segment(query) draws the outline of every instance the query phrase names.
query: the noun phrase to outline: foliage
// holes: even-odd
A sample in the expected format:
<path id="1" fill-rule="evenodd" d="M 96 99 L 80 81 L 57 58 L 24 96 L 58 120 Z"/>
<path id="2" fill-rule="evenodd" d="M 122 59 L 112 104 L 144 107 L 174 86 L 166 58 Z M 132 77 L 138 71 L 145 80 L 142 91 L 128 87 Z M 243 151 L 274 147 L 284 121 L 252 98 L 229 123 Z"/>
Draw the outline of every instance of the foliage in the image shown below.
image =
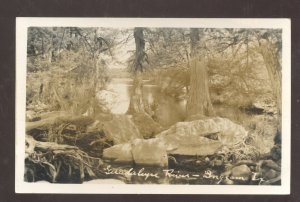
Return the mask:
<path id="1" fill-rule="evenodd" d="M 28 79 L 31 86 L 27 85 L 27 104 L 37 104 L 31 101 L 40 102 L 48 105 L 51 110 L 67 110 L 74 113 L 81 114 L 89 110 L 91 112 L 100 109 L 95 99 L 95 93 L 100 89 L 104 88 L 109 79 L 107 72 L 107 65 L 113 57 L 112 47 L 114 46 L 114 36 L 115 30 L 106 30 L 91 28 L 85 28 L 83 29 L 74 27 L 56 28 L 37 28 L 33 27 L 28 29 L 28 61 L 27 65 Z M 109 54 L 111 58 L 106 58 Z M 91 99 L 86 99 L 88 97 Z"/>
<path id="2" fill-rule="evenodd" d="M 213 103 L 222 103 L 238 107 L 250 105 L 256 101 L 254 98 L 258 96 L 270 93 L 272 89 L 265 63 L 260 51 L 260 44 L 267 40 L 274 45 L 275 52 L 280 54 L 280 49 L 281 39 L 280 30 L 260 29 L 202 29 L 201 40 L 203 42 L 198 44 L 200 49 L 204 50 L 205 58 L 207 62 L 209 79 L 209 86 L 211 97 Z M 190 64 L 189 32 L 188 29 L 180 29 L 153 28 L 145 30 L 146 51 L 149 57 L 150 66 L 157 69 L 168 69 L 171 71 L 178 71 L 178 69 L 182 69 L 184 80 L 189 82 L 189 74 L 184 73 Z M 165 80 L 173 79 L 176 84 L 177 77 L 173 77 L 171 72 L 170 75 L 161 73 L 160 70 L 158 74 L 160 81 Z M 189 88 L 188 82 L 184 87 Z"/>

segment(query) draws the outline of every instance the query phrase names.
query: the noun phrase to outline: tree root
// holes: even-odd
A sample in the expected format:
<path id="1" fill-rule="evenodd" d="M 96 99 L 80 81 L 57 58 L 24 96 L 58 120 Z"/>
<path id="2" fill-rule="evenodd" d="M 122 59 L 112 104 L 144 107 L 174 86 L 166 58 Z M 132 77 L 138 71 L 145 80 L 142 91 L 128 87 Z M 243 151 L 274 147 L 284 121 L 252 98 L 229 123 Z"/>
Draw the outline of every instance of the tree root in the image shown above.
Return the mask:
<path id="1" fill-rule="evenodd" d="M 25 177 L 25 181 L 29 181 L 46 180 L 52 182 L 71 182 L 80 183 L 87 179 L 92 179 L 98 177 L 103 177 L 104 175 L 100 168 L 104 165 L 103 161 L 99 158 L 90 157 L 89 155 L 79 149 L 78 147 L 50 142 L 42 142 L 36 141 L 32 136 L 26 135 L 25 163 L 26 169 Z M 28 177 L 29 174 L 32 177 Z"/>

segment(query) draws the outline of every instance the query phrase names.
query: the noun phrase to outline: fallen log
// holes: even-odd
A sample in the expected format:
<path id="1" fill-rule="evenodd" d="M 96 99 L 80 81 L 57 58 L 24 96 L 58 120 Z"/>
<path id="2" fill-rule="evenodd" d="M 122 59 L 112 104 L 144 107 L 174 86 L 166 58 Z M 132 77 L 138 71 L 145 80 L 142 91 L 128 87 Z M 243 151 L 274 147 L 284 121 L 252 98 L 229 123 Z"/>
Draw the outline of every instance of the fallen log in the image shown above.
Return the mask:
<path id="1" fill-rule="evenodd" d="M 93 123 L 94 121 L 94 119 L 90 117 L 84 116 L 63 115 L 61 113 L 56 113 L 51 116 L 49 116 L 44 119 L 38 120 L 40 121 L 30 122 L 26 122 L 26 132 L 36 128 L 43 128 L 55 125 L 64 124 L 73 124 L 77 126 L 85 127 Z"/>
<path id="2" fill-rule="evenodd" d="M 41 120 L 36 121 L 32 122 L 26 122 L 26 133 L 31 136 L 36 140 L 42 142 L 54 142 L 60 144 L 64 144 L 73 146 L 77 146 L 81 150 L 88 153 L 89 156 L 98 157 L 102 158 L 103 149 L 112 146 L 113 142 L 107 138 L 103 131 L 94 131 L 86 132 L 91 125 L 96 122 L 92 117 L 90 117 L 79 115 L 75 116 L 69 115 L 64 111 L 56 111 L 40 114 Z M 98 123 L 100 121 L 96 121 Z"/>

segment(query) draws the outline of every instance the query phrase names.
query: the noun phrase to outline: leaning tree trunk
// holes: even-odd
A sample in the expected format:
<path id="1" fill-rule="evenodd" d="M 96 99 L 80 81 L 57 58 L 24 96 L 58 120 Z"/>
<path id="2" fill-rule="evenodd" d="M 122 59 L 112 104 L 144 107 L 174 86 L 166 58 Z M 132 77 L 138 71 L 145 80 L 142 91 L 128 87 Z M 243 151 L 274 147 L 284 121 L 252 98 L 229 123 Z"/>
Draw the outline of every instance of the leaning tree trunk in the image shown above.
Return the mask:
<path id="1" fill-rule="evenodd" d="M 209 93 L 208 80 L 207 69 L 203 54 L 198 50 L 198 45 L 200 40 L 199 35 L 199 29 L 191 29 L 190 33 L 191 47 L 191 51 L 190 74 L 190 83 L 189 96 L 187 102 L 187 115 L 188 119 L 196 115 L 200 117 L 210 116 L 213 115 L 213 109 Z"/>
<path id="2" fill-rule="evenodd" d="M 143 28 L 135 28 L 134 31 L 134 35 L 136 47 L 135 58 L 133 66 L 134 77 L 132 90 L 131 95 L 130 104 L 127 112 L 128 114 L 141 113 L 145 113 L 145 108 L 144 108 L 142 88 L 143 88 L 142 79 L 143 63 L 145 59 L 146 56 L 145 51 L 145 42 L 143 32 Z"/>

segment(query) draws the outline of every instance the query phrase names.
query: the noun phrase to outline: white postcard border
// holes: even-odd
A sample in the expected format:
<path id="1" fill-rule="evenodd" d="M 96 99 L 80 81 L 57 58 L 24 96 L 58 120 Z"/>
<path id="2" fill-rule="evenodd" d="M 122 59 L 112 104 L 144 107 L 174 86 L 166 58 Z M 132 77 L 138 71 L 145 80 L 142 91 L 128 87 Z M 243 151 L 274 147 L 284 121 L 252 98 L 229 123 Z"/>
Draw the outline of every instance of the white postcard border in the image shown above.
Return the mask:
<path id="1" fill-rule="evenodd" d="M 15 126 L 16 132 L 15 136 L 16 140 L 15 145 L 15 189 L 16 193 L 56 193 L 77 194 L 81 193 L 102 194 L 201 194 L 272 194 L 276 195 L 283 194 L 290 194 L 291 146 L 291 27 L 291 23 L 290 19 L 245 19 L 239 18 L 235 19 L 225 18 L 214 19 L 176 18 L 25 18 L 21 17 L 16 19 L 16 99 L 15 103 L 16 109 L 16 115 Z M 158 27 L 170 27 L 237 28 L 280 28 L 283 30 L 282 35 L 282 42 L 283 46 L 282 53 L 282 143 L 282 184 L 273 186 L 239 185 L 164 185 L 100 184 L 52 184 L 32 183 L 24 182 L 25 136 L 25 117 L 26 95 L 26 68 L 27 38 L 27 28 L 32 26 L 41 27 L 63 26 L 96 27 Z"/>

